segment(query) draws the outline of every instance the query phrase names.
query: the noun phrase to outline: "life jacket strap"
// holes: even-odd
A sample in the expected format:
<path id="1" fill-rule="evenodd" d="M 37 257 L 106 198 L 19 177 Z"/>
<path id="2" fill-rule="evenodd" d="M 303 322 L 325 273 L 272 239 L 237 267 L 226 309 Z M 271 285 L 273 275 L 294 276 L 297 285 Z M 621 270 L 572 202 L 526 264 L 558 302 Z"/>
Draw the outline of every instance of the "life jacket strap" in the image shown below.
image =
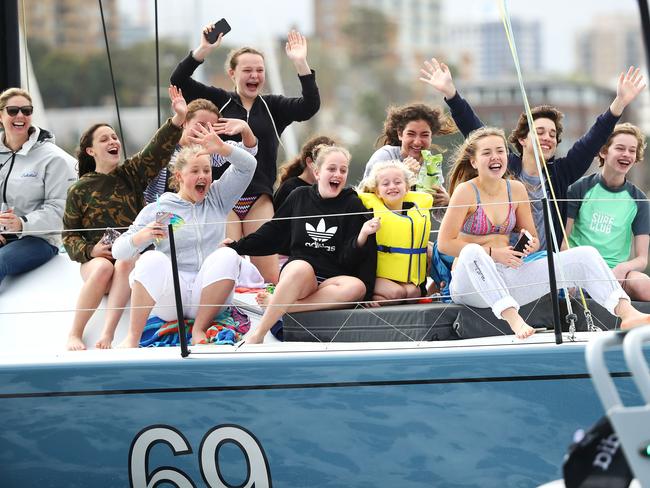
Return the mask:
<path id="1" fill-rule="evenodd" d="M 425 254 L 427 252 L 427 248 L 408 248 L 394 247 L 381 245 L 377 245 L 377 249 L 379 252 L 404 254 L 413 255 Z"/>

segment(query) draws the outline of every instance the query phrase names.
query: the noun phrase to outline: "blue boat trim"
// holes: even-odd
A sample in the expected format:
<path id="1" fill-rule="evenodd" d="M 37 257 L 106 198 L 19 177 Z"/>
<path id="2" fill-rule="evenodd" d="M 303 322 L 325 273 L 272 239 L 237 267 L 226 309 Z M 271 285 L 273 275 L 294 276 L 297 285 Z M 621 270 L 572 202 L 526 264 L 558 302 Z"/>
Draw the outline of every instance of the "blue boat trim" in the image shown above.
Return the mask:
<path id="1" fill-rule="evenodd" d="M 541 375 L 533 375 L 502 377 L 448 378 L 413 380 L 376 381 L 354 382 L 339 382 L 292 384 L 257 385 L 223 386 L 143 389 L 125 390 L 79 391 L 0 394 L 0 399 L 23 398 L 61 397 L 98 396 L 127 395 L 173 393 L 211 392 L 232 391 L 283 390 L 330 388 L 347 388 L 385 386 L 399 386 L 441 384 L 483 383 L 568 380 L 579 379 L 589 379 L 590 375 L 586 373 L 577 373 L 573 374 Z M 631 377 L 630 372 L 614 372 L 610 375 L 615 378 Z"/>

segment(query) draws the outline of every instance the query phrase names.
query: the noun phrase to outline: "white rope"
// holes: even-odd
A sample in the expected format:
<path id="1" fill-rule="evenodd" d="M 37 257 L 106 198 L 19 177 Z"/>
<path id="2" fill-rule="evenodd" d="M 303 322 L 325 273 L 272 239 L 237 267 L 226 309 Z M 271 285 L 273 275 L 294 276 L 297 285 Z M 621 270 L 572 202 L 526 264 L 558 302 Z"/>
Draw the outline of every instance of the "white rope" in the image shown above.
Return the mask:
<path id="1" fill-rule="evenodd" d="M 357 305 L 366 306 L 372 303 L 393 304 L 398 304 L 406 302 L 418 303 L 421 300 L 430 298 L 434 299 L 443 299 L 447 298 L 452 299 L 451 295 L 435 295 L 430 297 L 422 297 L 378 300 L 335 302 L 301 303 L 302 304 L 290 303 L 280 304 L 280 303 L 264 305 L 262 309 L 269 307 L 313 307 L 315 310 L 318 307 L 335 307 L 339 308 L 343 305 L 352 307 Z M 69 313 L 79 311 L 94 311 L 99 309 L 93 308 L 83 308 L 77 309 L 73 308 L 71 309 L 59 309 L 16 311 L 0 311 L 0 316 L 49 313 Z M 624 281 L 625 282 L 645 280 L 642 276 L 641 278 L 628 278 L 621 280 L 597 279 L 575 280 L 564 281 L 563 283 L 579 285 L 584 283 Z M 214 303 L 210 304 L 190 303 L 184 303 L 184 307 L 229 307 L 231 306 L 245 308 L 239 304 L 227 303 Z M 123 307 L 104 307 L 100 309 L 105 311 L 114 310 L 125 310 L 153 308 L 150 306 L 127 306 Z M 545 285 L 549 283 L 545 281 L 509 286 L 506 291 L 534 286 Z M 475 295 L 479 292 L 468 292 L 466 293 L 458 293 L 453 296 L 460 297 Z M 156 308 L 171 308 L 175 309 L 176 305 L 156 305 Z M 501 291 L 503 288 L 497 287 L 484 290 L 486 292 Z M 375 307 L 367 307 L 367 310 L 371 310 Z M 453 303 L 459 305 L 463 304 Z"/>

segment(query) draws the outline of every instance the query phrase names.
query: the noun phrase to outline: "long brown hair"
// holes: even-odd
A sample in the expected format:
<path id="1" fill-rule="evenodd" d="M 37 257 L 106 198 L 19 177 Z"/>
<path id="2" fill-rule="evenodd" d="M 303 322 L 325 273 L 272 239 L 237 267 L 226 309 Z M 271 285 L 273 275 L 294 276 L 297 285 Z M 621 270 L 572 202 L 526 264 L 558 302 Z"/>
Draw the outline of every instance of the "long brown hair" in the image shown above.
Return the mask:
<path id="1" fill-rule="evenodd" d="M 385 145 L 400 146 L 399 134 L 403 132 L 407 124 L 412 121 L 423 120 L 429 125 L 433 136 L 451 134 L 457 132 L 458 129 L 452 119 L 444 113 L 442 109 L 438 107 L 434 107 L 424 104 L 409 104 L 400 106 L 390 106 L 384 124 L 383 134 L 378 137 L 377 142 L 378 147 Z"/>
<path id="2" fill-rule="evenodd" d="M 315 162 L 318 152 L 320 146 L 336 146 L 338 143 L 333 139 L 327 136 L 314 136 L 305 142 L 301 148 L 300 154 L 280 166 L 278 173 L 277 184 L 278 186 L 288 179 L 294 177 L 299 176 L 303 172 L 307 165 L 307 157 Z"/>
<path id="3" fill-rule="evenodd" d="M 459 184 L 469 180 L 478 176 L 477 170 L 471 165 L 471 161 L 476 155 L 478 141 L 486 137 L 493 136 L 497 136 L 502 138 L 507 151 L 508 146 L 505 134 L 503 130 L 499 128 L 489 127 L 482 127 L 470 133 L 463 143 L 455 151 L 453 159 L 454 163 L 450 173 L 449 194 L 452 195 L 455 189 Z"/>
<path id="4" fill-rule="evenodd" d="M 86 150 L 87 148 L 92 147 L 93 142 L 94 132 L 101 127 L 105 126 L 113 129 L 110 124 L 104 123 L 97 123 L 88 128 L 81 136 L 79 146 L 76 152 L 76 156 L 78 161 L 78 172 L 80 177 L 87 173 L 95 171 L 96 167 L 96 163 L 94 157 L 88 154 Z"/>

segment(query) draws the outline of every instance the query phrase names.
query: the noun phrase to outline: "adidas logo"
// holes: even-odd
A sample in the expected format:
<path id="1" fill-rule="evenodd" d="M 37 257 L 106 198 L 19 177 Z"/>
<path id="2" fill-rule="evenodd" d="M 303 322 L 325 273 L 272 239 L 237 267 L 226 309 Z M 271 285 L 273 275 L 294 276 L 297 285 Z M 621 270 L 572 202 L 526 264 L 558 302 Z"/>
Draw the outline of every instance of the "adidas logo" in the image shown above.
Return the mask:
<path id="1" fill-rule="evenodd" d="M 337 226 L 334 226 L 328 229 L 327 229 L 325 224 L 324 219 L 321 218 L 316 228 L 314 228 L 311 224 L 307 223 L 305 225 L 306 231 L 309 236 L 316 242 L 323 243 L 331 239 L 335 234 L 338 228 Z"/>

